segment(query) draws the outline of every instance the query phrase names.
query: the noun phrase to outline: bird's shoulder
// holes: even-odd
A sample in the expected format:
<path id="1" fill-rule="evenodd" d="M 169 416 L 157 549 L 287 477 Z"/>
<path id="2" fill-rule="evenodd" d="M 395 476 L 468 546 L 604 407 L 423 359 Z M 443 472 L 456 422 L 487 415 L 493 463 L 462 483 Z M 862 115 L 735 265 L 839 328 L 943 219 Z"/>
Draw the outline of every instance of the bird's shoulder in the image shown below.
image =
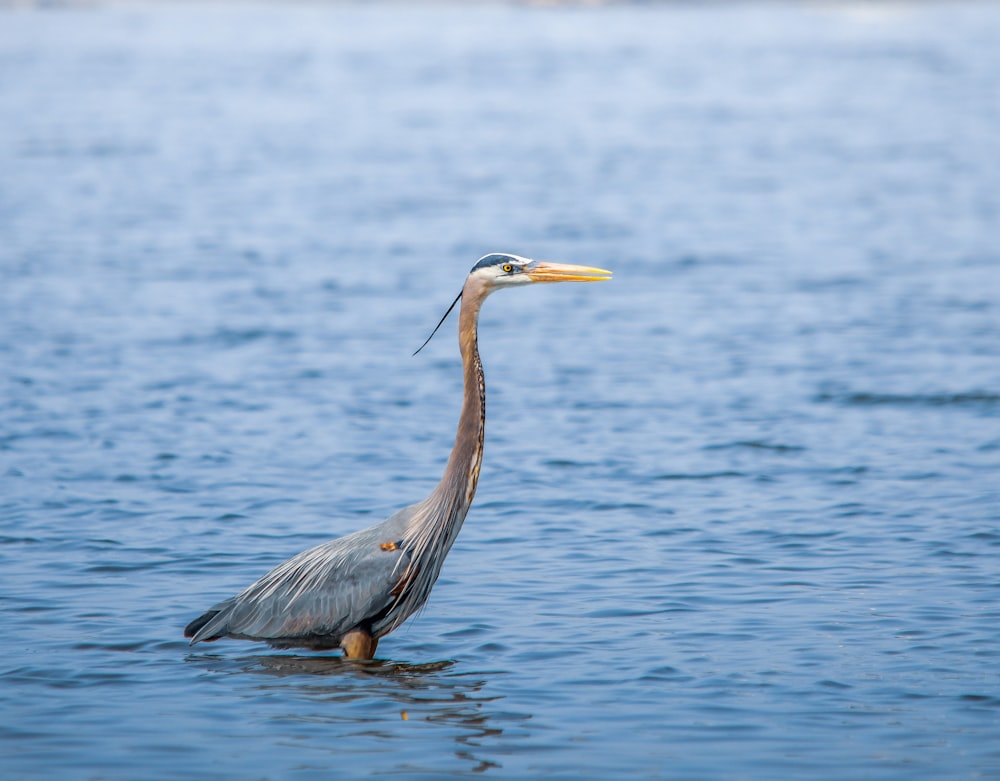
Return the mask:
<path id="1" fill-rule="evenodd" d="M 305 550 L 277 566 L 235 597 L 221 604 L 230 632 L 243 636 L 267 638 L 322 634 L 337 635 L 386 610 L 396 600 L 393 592 L 410 559 L 403 538 L 415 506 L 409 506 L 374 525 Z"/>
<path id="2" fill-rule="evenodd" d="M 304 594 L 332 588 L 341 591 L 350 586 L 363 586 L 366 590 L 377 591 L 380 587 L 389 593 L 397 580 L 401 562 L 407 555 L 404 539 L 409 521 L 417 504 L 402 509 L 377 524 L 309 548 L 283 562 L 246 589 L 244 595 L 260 598 L 271 592 L 279 592 Z"/>

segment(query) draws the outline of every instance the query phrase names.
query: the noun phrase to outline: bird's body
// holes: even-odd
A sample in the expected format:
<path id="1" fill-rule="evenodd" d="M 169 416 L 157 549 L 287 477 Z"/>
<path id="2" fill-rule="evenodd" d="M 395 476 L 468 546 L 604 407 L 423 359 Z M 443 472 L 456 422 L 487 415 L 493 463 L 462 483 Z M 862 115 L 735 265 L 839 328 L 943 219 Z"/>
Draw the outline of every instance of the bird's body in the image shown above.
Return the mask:
<path id="1" fill-rule="evenodd" d="M 474 498 L 481 465 L 485 427 L 485 382 L 477 344 L 478 315 L 482 302 L 495 288 L 527 282 L 592 281 L 608 278 L 609 272 L 587 267 L 540 263 L 511 255 L 486 255 L 473 267 L 460 295 L 459 340 L 464 370 L 464 397 L 455 445 L 440 483 L 425 500 L 404 508 L 378 524 L 308 549 L 276 567 L 242 592 L 216 605 L 184 628 L 193 643 L 231 637 L 264 641 L 276 647 L 342 648 L 347 657 L 371 659 L 379 639 L 399 626 L 424 604 L 438 576 L 444 559 L 452 546 Z"/>
<path id="2" fill-rule="evenodd" d="M 374 526 L 321 544 L 300 553 L 276 567 L 238 595 L 219 603 L 189 625 L 185 632 L 194 642 L 216 639 L 223 636 L 264 640 L 277 647 L 338 648 L 347 632 L 362 626 L 376 639 L 387 631 L 397 576 L 411 556 L 402 543 L 414 507 L 407 507 Z"/>

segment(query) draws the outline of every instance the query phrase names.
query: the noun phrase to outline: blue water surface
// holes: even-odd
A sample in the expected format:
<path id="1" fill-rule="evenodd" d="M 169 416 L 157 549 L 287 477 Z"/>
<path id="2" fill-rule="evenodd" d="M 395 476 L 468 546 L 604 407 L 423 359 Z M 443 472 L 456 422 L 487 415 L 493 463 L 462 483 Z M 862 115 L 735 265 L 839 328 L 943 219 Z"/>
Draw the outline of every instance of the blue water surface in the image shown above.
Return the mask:
<path id="1" fill-rule="evenodd" d="M 145 5 L 0 10 L 0 761 L 6 779 L 319 779 L 364 777 L 957 779 L 1000 778 L 1000 5 L 967 3 L 789 5 L 746 3 L 544 8 L 488 5 Z M 302 548 L 374 522 L 432 489 L 450 453 L 462 391 L 453 321 L 420 355 L 411 358 L 480 255 L 496 250 L 614 269 L 614 282 L 502 292 L 485 305 L 480 336 L 489 389 L 486 452 L 478 498 L 425 611 L 383 642 L 373 665 L 231 640 L 190 648 L 180 633 L 186 622 Z"/>

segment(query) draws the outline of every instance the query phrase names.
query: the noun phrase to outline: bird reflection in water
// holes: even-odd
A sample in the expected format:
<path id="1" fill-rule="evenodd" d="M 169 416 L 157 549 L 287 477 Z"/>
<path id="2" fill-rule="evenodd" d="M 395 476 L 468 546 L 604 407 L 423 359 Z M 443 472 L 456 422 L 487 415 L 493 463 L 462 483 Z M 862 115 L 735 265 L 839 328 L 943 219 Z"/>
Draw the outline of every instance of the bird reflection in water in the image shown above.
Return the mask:
<path id="1" fill-rule="evenodd" d="M 463 764 L 462 773 L 487 771 L 503 765 L 477 755 L 487 744 L 518 738 L 532 715 L 508 711 L 497 706 L 505 697 L 484 692 L 491 678 L 500 673 L 479 671 L 457 672 L 453 659 L 418 664 L 384 660 L 354 660 L 339 656 L 322 656 L 267 654 L 230 658 L 217 655 L 191 654 L 188 660 L 216 673 L 244 675 L 248 673 L 272 679 L 252 687 L 265 698 L 284 693 L 292 707 L 279 720 L 338 726 L 338 735 L 412 741 L 410 723 L 428 723 L 446 728 L 456 745 L 452 755 Z M 353 708 L 325 708 L 322 712 L 303 708 L 302 699 L 327 705 L 364 706 L 362 713 Z M 339 755 L 344 752 L 343 743 L 332 742 L 324 748 Z M 406 769 L 414 769 L 402 752 L 400 758 Z M 450 773 L 442 768 L 427 768 L 433 772 Z M 491 755 L 502 747 L 490 745 Z M 351 732 L 341 732 L 346 725 Z"/>

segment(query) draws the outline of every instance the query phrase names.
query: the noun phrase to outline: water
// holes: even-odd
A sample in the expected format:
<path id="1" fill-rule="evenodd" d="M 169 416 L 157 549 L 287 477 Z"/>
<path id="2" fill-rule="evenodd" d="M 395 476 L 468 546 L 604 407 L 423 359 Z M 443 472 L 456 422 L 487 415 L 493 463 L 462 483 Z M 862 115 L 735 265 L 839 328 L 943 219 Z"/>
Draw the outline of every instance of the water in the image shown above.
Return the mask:
<path id="1" fill-rule="evenodd" d="M 0 648 L 0 752 L 5 778 L 321 779 L 370 776 L 733 779 L 955 779 L 1000 777 L 1000 255 L 996 238 L 1000 206 L 1000 8 L 994 5 L 575 7 L 148 6 L 0 12 Z M 433 487 L 451 447 L 461 390 L 453 322 L 417 358 L 411 358 L 479 255 L 495 250 L 614 268 L 614 282 L 499 293 L 484 309 L 481 343 L 489 384 L 487 450 L 478 499 L 426 610 L 382 643 L 374 666 L 231 641 L 188 648 L 183 624 L 297 550 L 375 521 Z"/>

